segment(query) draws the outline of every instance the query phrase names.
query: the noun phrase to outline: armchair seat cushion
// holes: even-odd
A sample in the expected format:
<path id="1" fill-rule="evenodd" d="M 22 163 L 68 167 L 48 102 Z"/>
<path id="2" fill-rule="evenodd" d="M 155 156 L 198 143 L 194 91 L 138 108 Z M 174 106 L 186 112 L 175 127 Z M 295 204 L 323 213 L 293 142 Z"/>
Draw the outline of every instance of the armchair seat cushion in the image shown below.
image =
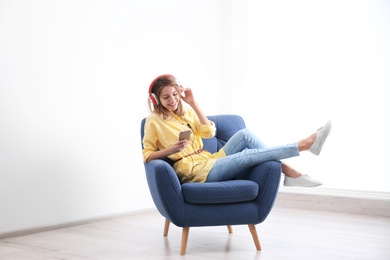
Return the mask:
<path id="1" fill-rule="evenodd" d="M 257 183 L 253 181 L 247 180 L 229 180 L 231 181 L 215 182 L 193 183 L 186 183 L 182 185 L 182 190 L 184 199 L 187 203 L 194 204 L 210 204 L 233 203 L 249 201 L 256 199 L 259 191 L 259 187 Z"/>

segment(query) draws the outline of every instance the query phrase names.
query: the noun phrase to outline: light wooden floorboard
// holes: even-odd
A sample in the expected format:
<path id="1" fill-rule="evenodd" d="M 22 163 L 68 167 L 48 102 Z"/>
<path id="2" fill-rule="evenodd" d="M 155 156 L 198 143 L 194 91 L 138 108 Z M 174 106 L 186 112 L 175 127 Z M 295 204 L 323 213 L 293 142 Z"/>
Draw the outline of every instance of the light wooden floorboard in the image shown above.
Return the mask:
<path id="1" fill-rule="evenodd" d="M 228 234 L 227 227 L 207 227 L 191 228 L 188 241 L 187 252 L 186 256 L 179 256 L 181 233 L 181 229 L 171 224 L 168 237 L 162 237 L 164 220 L 156 211 L 145 212 L 138 215 L 126 216 L 110 220 L 17 237 L 0 240 L 0 260 L 24 260 L 69 259 L 73 260 L 98 259 L 151 259 L 155 260 L 184 259 L 194 260 L 213 259 L 227 259 L 242 260 L 255 259 L 268 260 L 289 259 L 342 260 L 346 259 L 353 260 L 365 259 L 370 260 L 390 260 L 390 218 L 330 212 L 281 208 L 275 207 L 265 222 L 256 226 L 263 251 L 256 251 L 248 226 L 233 226 L 233 234 Z"/>

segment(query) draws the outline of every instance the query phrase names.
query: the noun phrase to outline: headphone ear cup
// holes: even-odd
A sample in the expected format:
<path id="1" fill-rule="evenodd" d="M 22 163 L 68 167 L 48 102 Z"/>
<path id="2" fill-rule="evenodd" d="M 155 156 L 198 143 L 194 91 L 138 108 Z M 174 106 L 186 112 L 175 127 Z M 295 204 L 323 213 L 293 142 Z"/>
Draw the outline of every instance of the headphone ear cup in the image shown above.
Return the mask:
<path id="1" fill-rule="evenodd" d="M 157 94 L 151 93 L 150 92 L 150 96 L 149 96 L 151 101 L 154 105 L 158 105 L 159 103 L 158 99 L 156 95 Z"/>

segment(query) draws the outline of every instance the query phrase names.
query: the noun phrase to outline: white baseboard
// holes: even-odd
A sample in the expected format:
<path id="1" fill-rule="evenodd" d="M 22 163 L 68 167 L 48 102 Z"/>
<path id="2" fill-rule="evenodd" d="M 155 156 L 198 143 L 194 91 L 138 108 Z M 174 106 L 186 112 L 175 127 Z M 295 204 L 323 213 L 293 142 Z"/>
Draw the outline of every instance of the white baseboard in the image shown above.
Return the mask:
<path id="1" fill-rule="evenodd" d="M 281 186 L 275 204 L 276 207 L 292 208 L 327 211 L 340 212 L 356 214 L 360 214 L 377 216 L 390 217 L 390 193 L 382 192 L 359 191 L 355 190 L 328 189 L 322 188 L 303 188 L 287 187 Z"/>

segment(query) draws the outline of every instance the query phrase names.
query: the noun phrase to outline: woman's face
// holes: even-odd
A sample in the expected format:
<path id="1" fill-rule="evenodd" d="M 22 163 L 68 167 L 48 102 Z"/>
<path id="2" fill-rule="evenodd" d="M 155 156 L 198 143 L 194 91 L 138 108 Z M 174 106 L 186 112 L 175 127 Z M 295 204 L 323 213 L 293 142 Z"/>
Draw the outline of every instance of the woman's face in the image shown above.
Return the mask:
<path id="1" fill-rule="evenodd" d="M 166 86 L 161 89 L 159 97 L 159 101 L 160 101 L 162 106 L 171 111 L 176 111 L 178 107 L 179 101 L 180 99 L 179 94 L 176 87 L 169 85 L 171 86 Z"/>

